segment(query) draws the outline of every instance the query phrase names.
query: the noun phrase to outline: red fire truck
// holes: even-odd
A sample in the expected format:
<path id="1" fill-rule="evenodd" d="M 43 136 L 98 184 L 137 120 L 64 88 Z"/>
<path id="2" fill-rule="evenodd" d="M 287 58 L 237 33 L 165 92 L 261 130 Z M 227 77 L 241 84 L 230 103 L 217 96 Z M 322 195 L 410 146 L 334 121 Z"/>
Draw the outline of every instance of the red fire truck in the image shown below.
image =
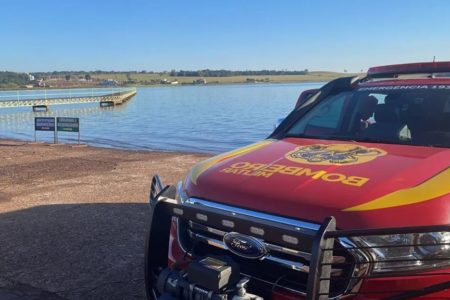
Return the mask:
<path id="1" fill-rule="evenodd" d="M 295 108 L 265 140 L 240 149 L 213 157 L 194 166 L 185 179 L 176 185 L 163 186 L 158 176 L 153 178 L 150 196 L 150 213 L 145 262 L 147 294 L 149 299 L 450 299 L 450 62 L 435 62 L 385 66 L 370 68 L 365 78 L 354 77 L 335 79 L 317 90 L 307 91 L 301 95 Z"/>

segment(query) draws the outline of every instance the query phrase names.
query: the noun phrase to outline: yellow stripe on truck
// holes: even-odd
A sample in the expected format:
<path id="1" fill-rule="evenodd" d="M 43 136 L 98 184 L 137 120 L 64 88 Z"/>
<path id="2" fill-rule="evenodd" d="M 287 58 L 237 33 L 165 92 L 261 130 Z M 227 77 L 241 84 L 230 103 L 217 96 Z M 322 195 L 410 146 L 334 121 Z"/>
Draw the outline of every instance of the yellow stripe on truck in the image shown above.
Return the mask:
<path id="1" fill-rule="evenodd" d="M 260 142 L 252 144 L 242 148 L 216 156 L 199 163 L 193 167 L 190 175 L 192 183 L 197 184 L 197 180 L 200 175 L 205 171 L 214 165 L 218 163 L 227 159 L 241 155 L 255 150 L 272 143 L 274 140 L 265 140 Z"/>
<path id="2" fill-rule="evenodd" d="M 441 172 L 424 182 L 414 187 L 406 189 L 399 190 L 376 199 L 366 203 L 345 209 L 343 210 L 348 212 L 357 211 L 365 211 L 388 208 L 420 203 L 431 200 L 435 198 L 443 196 L 450 193 L 450 168 L 449 168 Z"/>

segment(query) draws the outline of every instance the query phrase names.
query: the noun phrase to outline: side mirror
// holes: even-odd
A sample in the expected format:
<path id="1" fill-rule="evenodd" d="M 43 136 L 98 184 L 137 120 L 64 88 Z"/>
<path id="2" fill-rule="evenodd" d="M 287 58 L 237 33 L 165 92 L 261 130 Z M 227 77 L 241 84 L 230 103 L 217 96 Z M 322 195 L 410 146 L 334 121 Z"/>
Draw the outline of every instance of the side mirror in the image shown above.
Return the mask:
<path id="1" fill-rule="evenodd" d="M 310 89 L 302 92 L 299 97 L 295 106 L 295 110 L 296 109 L 301 106 L 312 96 L 320 90 L 318 89 Z"/>
<path id="2" fill-rule="evenodd" d="M 276 129 L 284 120 L 284 118 L 279 118 L 275 121 L 277 122 L 274 124 L 274 129 Z"/>

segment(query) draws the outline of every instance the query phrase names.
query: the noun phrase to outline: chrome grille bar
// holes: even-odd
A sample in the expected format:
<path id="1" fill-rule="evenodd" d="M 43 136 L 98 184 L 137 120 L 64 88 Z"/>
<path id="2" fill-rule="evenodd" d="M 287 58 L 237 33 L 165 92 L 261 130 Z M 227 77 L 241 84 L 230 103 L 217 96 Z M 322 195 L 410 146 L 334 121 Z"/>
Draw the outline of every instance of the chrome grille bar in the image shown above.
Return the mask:
<path id="1" fill-rule="evenodd" d="M 269 254 L 262 258 L 263 259 L 270 261 L 288 269 L 302 272 L 309 273 L 309 268 L 308 264 L 304 264 L 293 260 L 278 257 L 275 252 L 295 256 L 293 257 L 310 258 L 311 254 L 275 245 L 261 240 L 269 251 Z M 204 225 L 189 221 L 190 228 L 188 231 L 190 238 L 207 244 L 211 246 L 225 250 L 228 248 L 222 240 L 206 236 L 193 230 L 199 229 L 206 232 L 215 234 L 222 238 L 227 232 L 209 227 Z M 332 263 L 341 264 L 345 262 L 345 257 L 339 256 L 333 256 Z M 343 269 L 334 267 L 331 271 L 332 276 L 340 276 Z"/>
<path id="2" fill-rule="evenodd" d="M 269 254 L 262 258 L 278 264 L 286 268 L 307 273 L 309 272 L 309 267 L 304 264 L 285 259 L 280 258 Z M 190 237 L 197 240 L 205 243 L 212 246 L 225 250 L 227 250 L 227 248 L 223 241 L 208 237 L 198 233 L 192 232 L 190 229 L 189 232 Z"/>
<path id="3" fill-rule="evenodd" d="M 247 216 L 260 219 L 278 223 L 295 227 L 298 231 L 314 236 L 319 229 L 320 225 L 289 218 L 274 215 L 256 211 L 240 208 L 219 203 L 211 202 L 206 200 L 195 198 L 190 198 L 183 203 L 185 205 L 197 205 L 211 208 L 215 209 L 235 215 Z"/>
<path id="4" fill-rule="evenodd" d="M 280 246 L 270 243 L 267 242 L 261 239 L 260 239 L 265 245 L 268 250 L 271 251 L 279 252 L 288 255 L 290 255 L 303 258 L 307 260 L 309 260 L 311 256 L 311 254 L 306 252 L 292 249 L 285 247 Z M 228 232 L 220 230 L 207 226 L 197 223 L 190 221 L 189 222 L 189 226 L 194 230 L 199 230 L 211 233 L 219 236 L 222 237 Z"/>

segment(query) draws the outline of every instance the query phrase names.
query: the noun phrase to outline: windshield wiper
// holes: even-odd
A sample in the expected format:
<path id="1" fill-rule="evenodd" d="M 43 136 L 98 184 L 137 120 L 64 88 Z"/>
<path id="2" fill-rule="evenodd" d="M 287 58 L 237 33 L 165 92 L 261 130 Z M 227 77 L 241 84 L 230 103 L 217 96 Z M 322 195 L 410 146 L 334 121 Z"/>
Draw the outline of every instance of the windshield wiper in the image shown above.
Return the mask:
<path id="1" fill-rule="evenodd" d="M 286 138 L 292 137 L 295 138 L 299 138 L 316 139 L 325 139 L 324 137 L 308 135 L 300 134 L 287 134 L 283 137 Z"/>
<path id="2" fill-rule="evenodd" d="M 351 141 L 355 141 L 355 137 L 351 136 L 335 136 L 337 135 L 329 136 L 317 136 L 301 134 L 288 134 L 283 137 L 285 138 L 293 137 L 296 138 L 302 138 L 313 139 L 330 140 L 334 140 Z"/>
<path id="3" fill-rule="evenodd" d="M 329 136 L 313 136 L 301 134 L 288 134 L 284 136 L 286 137 L 305 138 L 314 139 L 331 140 L 344 141 L 359 142 L 376 143 L 391 144 L 408 145 L 412 145 L 409 143 L 403 143 L 400 141 L 391 141 L 378 139 L 370 138 L 363 138 L 352 136 L 341 136 L 337 135 Z"/>
<path id="4" fill-rule="evenodd" d="M 379 139 L 369 138 L 365 137 L 367 138 L 358 138 L 354 139 L 355 142 L 359 142 L 376 143 L 390 144 L 407 145 L 411 145 L 411 143 L 399 141 L 392 141 Z"/>

